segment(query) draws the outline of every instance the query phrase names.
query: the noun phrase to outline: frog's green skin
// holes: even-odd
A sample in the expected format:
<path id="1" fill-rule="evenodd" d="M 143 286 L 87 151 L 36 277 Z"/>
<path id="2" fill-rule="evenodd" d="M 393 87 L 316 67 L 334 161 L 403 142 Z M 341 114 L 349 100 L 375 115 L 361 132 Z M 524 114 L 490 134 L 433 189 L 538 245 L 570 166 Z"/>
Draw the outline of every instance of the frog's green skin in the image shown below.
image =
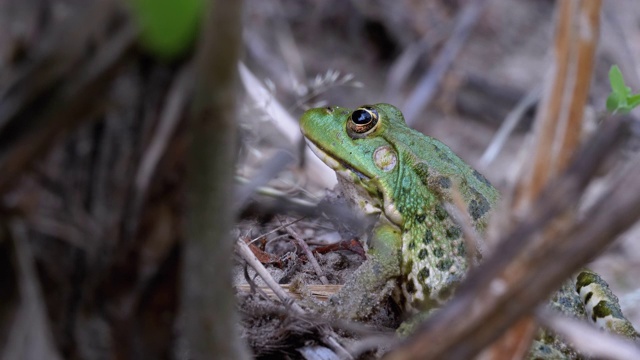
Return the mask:
<path id="1" fill-rule="evenodd" d="M 465 273 L 467 261 L 461 230 L 445 209 L 446 204 L 451 202 L 452 192 L 458 188 L 477 232 L 483 233 L 491 209 L 499 199 L 499 193 L 482 175 L 468 165 L 441 142 L 409 128 L 399 110 L 388 103 L 360 107 L 356 110 L 339 107 L 317 108 L 305 112 L 300 121 L 302 131 L 314 153 L 336 172 L 344 193 L 359 209 L 369 214 L 380 214 L 373 230 L 368 259 L 335 297 L 339 315 L 351 318 L 364 318 L 379 299 L 373 295 L 383 289 L 400 282 L 402 304 L 406 310 L 430 310 L 446 299 Z"/>

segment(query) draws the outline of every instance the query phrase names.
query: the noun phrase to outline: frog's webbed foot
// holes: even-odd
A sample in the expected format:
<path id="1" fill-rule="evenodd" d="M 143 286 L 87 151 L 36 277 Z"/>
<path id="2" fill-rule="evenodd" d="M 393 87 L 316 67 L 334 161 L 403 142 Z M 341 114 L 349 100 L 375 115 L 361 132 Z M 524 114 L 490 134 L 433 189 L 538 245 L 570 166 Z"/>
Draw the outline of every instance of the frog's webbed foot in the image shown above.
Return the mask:
<path id="1" fill-rule="evenodd" d="M 400 262 L 401 234 L 393 227 L 382 224 L 373 229 L 373 251 L 369 251 L 368 258 L 350 277 L 338 293 L 331 298 L 326 311 L 332 318 L 348 320 L 369 320 L 373 314 L 379 313 L 389 296 L 394 290 L 398 289 L 398 281 L 400 277 Z"/>
<path id="2" fill-rule="evenodd" d="M 397 278 L 399 275 L 399 267 L 395 267 L 387 262 L 381 261 L 376 257 L 372 257 L 361 265 L 344 285 L 338 293 L 331 297 L 327 306 L 329 307 L 326 312 L 332 317 L 337 319 L 354 320 L 364 320 L 369 318 L 377 311 L 378 311 L 397 287 Z"/>

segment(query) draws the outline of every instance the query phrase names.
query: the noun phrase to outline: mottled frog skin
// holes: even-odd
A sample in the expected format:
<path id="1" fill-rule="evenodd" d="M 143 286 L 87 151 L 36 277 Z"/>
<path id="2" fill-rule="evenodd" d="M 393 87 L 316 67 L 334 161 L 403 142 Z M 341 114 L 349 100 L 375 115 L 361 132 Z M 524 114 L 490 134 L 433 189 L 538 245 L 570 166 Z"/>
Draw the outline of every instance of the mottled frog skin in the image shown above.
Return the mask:
<path id="1" fill-rule="evenodd" d="M 446 204 L 451 203 L 453 189 L 459 189 L 475 228 L 481 234 L 485 229 L 490 211 L 499 199 L 499 193 L 482 175 L 467 164 L 441 142 L 409 128 L 399 110 L 390 104 L 364 105 L 354 110 L 340 107 L 315 108 L 305 112 L 300 121 L 302 132 L 314 153 L 337 173 L 343 192 L 357 208 L 365 213 L 379 216 L 372 231 L 367 261 L 361 266 L 333 299 L 338 316 L 354 319 L 365 318 L 380 299 L 374 295 L 384 289 L 401 289 L 396 292 L 400 304 L 406 311 L 434 309 L 449 297 L 466 272 L 468 261 L 458 220 L 452 219 L 445 209 Z M 578 293 L 583 289 L 583 302 L 589 292 L 605 305 L 600 306 L 609 309 L 609 298 L 597 283 L 600 279 L 585 275 L 572 296 L 578 299 Z M 604 310 L 610 317 L 623 319 L 615 298 L 615 310 Z"/>

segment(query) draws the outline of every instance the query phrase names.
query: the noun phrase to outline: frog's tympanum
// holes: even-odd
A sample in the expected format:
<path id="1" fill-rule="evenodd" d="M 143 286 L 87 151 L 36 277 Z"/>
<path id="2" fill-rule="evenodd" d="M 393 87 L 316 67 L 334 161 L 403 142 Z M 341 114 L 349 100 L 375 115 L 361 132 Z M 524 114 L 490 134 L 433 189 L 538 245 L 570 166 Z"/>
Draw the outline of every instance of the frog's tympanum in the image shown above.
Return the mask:
<path id="1" fill-rule="evenodd" d="M 367 261 L 358 269 L 333 300 L 339 316 L 355 319 L 366 317 L 379 300 L 374 294 L 391 288 L 401 307 L 408 311 L 433 309 L 447 299 L 465 274 L 468 262 L 459 219 L 453 219 L 445 207 L 452 202 L 453 191 L 460 191 L 470 218 L 477 232 L 483 233 L 491 211 L 499 198 L 499 193 L 486 178 L 467 164 L 440 141 L 417 132 L 406 125 L 402 113 L 389 103 L 363 106 L 354 110 L 340 107 L 315 108 L 305 112 L 301 119 L 301 128 L 309 146 L 318 157 L 336 172 L 344 195 L 361 211 L 378 217 L 371 234 Z M 603 281 L 597 276 L 585 276 L 577 283 L 584 300 L 594 302 L 591 295 L 601 294 L 588 287 Z M 605 310 L 610 320 L 623 319 L 619 311 Z M 611 293 L 617 310 L 617 300 Z M 599 302 L 609 302 L 605 297 Z"/>

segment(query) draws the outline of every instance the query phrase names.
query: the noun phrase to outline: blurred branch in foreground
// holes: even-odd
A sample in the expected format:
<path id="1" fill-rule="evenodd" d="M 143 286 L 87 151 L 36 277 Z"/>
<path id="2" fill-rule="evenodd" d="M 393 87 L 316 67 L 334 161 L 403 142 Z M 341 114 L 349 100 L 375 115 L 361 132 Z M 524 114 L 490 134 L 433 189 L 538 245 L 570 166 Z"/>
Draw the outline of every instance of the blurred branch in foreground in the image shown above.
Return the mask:
<path id="1" fill-rule="evenodd" d="M 241 24 L 242 2 L 210 1 L 206 20 L 196 57 L 196 85 L 190 129 L 189 173 L 187 229 L 182 262 L 183 291 L 181 308 L 186 350 L 193 359 L 211 359 L 215 358 L 234 359 L 248 358 L 248 351 L 239 339 L 238 319 L 231 283 L 233 244 L 229 234 L 235 215 L 231 210 L 233 206 L 233 179 L 235 164 L 237 129 L 236 106 L 236 69 L 241 46 Z"/>
<path id="2" fill-rule="evenodd" d="M 552 61 L 545 83 L 545 89 L 538 107 L 533 136 L 534 141 L 530 146 L 533 157 L 531 165 L 522 167 L 520 174 L 520 180 L 515 186 L 517 191 L 513 198 L 507 200 L 512 210 L 508 213 L 503 213 L 503 217 L 527 218 L 530 204 L 538 197 L 544 186 L 564 170 L 579 145 L 583 126 L 583 115 L 593 73 L 594 57 L 600 31 L 599 27 L 600 1 L 588 1 L 574 0 L 558 2 L 556 6 L 556 25 Z M 533 317 L 524 317 L 487 350 L 492 356 L 511 357 L 525 356 L 529 349 L 539 326 Z M 569 226 L 574 220 L 576 212 L 569 210 L 554 223 L 554 232 L 560 227 Z M 554 236 L 546 236 L 547 241 L 554 241 Z"/>

